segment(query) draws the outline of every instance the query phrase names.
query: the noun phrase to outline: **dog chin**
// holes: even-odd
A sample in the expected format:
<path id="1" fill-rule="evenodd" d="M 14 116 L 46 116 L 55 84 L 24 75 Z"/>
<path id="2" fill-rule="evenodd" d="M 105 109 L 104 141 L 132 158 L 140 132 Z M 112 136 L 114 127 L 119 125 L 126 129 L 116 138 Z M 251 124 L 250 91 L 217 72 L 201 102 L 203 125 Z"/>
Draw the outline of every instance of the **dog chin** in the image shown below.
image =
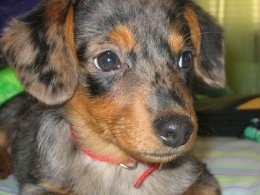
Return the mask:
<path id="1" fill-rule="evenodd" d="M 136 153 L 133 155 L 131 156 L 134 158 L 138 161 L 148 163 L 167 163 L 173 161 L 178 158 L 189 152 L 192 149 L 183 148 L 185 147 L 181 146 L 180 147 L 172 149 L 166 151 L 146 152 L 140 153 Z"/>

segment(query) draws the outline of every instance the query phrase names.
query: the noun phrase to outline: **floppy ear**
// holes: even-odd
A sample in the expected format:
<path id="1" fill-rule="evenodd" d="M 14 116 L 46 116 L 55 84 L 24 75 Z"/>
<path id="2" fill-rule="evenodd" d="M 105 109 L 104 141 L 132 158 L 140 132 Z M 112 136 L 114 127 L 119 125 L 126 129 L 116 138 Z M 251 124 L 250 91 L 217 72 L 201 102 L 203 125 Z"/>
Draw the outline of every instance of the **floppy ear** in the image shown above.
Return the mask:
<path id="1" fill-rule="evenodd" d="M 49 0 L 22 18 L 13 20 L 8 28 L 4 32 L 1 42 L 4 55 L 17 74 L 25 89 L 26 90 L 35 97 L 44 103 L 53 105 L 63 103 L 72 96 L 76 87 L 78 82 L 77 77 L 77 68 L 78 64 L 76 56 L 74 41 L 74 25 L 73 2 L 69 0 Z"/>
<path id="2" fill-rule="evenodd" d="M 201 81 L 209 85 L 213 86 L 220 87 L 224 86 L 225 82 L 224 57 L 224 51 L 223 32 L 219 25 L 217 25 L 210 15 L 205 12 L 198 6 L 191 2 L 185 9 L 185 13 L 184 14 L 190 28 L 191 36 L 192 42 L 193 40 L 194 45 L 198 47 L 197 50 L 198 55 L 196 60 L 195 69 L 195 77 Z"/>

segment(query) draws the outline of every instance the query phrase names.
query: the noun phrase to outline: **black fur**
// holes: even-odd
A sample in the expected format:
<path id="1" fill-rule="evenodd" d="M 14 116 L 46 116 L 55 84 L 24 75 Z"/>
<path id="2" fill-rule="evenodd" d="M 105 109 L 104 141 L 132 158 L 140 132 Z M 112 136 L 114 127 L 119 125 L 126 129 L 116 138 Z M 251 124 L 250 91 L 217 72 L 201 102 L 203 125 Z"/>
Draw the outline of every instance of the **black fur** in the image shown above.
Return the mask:
<path id="1" fill-rule="evenodd" d="M 5 31 L 1 40 L 4 55 L 17 74 L 27 92 L 16 97 L 0 108 L 0 125 L 1 133 L 6 133 L 12 149 L 14 171 L 20 183 L 21 195 L 66 194 L 84 195 L 89 194 L 140 194 L 144 195 L 171 194 L 199 195 L 220 194 L 217 182 L 202 163 L 192 156 L 191 151 L 195 140 L 198 127 L 192 99 L 192 85 L 198 80 L 214 86 L 224 84 L 225 77 L 223 60 L 222 29 L 199 7 L 190 0 L 81 0 L 77 1 L 57 0 L 45 0 L 40 6 L 20 19 L 14 20 Z M 120 162 L 131 161 L 138 162 L 135 170 L 127 170 L 117 164 L 100 162 L 85 154 L 86 149 L 101 155 L 105 154 L 120 160 Z M 95 58 L 106 51 L 111 51 L 118 57 L 119 67 L 110 71 L 97 68 Z M 155 163 L 161 163 L 161 169 L 154 171 L 137 190 L 133 186 L 134 181 Z M 178 62 L 185 51 L 191 52 L 187 67 L 180 67 Z"/>

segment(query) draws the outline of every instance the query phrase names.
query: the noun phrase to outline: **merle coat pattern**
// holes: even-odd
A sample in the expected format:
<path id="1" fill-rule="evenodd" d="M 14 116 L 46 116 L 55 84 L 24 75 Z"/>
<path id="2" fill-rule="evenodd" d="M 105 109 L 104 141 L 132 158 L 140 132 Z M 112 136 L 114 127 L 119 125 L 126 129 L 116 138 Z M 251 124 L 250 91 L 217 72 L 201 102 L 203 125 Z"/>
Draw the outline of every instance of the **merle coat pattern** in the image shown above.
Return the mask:
<path id="1" fill-rule="evenodd" d="M 223 58 L 222 31 L 212 18 L 193 2 L 188 0 L 102 0 L 98 1 L 88 0 L 47 0 L 26 15 L 13 20 L 5 31 L 1 40 L 3 53 L 25 88 L 26 92 L 9 101 L 0 109 L 0 124 L 1 134 L 6 135 L 11 146 L 14 170 L 21 187 L 21 194 L 75 194 L 79 195 L 92 194 L 163 194 L 167 195 L 188 194 L 220 194 L 220 189 L 216 181 L 203 164 L 194 158 L 191 151 L 196 138 L 198 128 L 197 121 L 193 106 L 192 87 L 196 82 L 202 82 L 214 86 L 223 86 L 225 80 Z M 100 155 L 107 156 L 121 162 L 134 161 L 138 166 L 133 170 L 125 169 L 116 164 L 101 162 L 85 154 L 84 149 Z M 132 187 L 135 180 L 154 163 L 160 163 L 160 168 L 147 177 L 139 188 Z"/>

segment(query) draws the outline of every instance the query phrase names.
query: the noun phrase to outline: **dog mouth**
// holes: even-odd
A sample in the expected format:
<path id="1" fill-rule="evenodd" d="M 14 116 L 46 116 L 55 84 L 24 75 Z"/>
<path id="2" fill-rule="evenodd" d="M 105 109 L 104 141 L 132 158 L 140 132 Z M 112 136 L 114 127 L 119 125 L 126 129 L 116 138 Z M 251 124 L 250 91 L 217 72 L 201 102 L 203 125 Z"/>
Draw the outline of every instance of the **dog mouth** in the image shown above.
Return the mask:
<path id="1" fill-rule="evenodd" d="M 136 153 L 132 156 L 135 157 L 137 158 L 135 159 L 142 161 L 142 162 L 153 163 L 166 163 L 175 159 L 183 155 L 184 153 L 180 151 L 181 152 L 176 151 L 178 152 L 144 152 Z"/>
<path id="2" fill-rule="evenodd" d="M 141 153 L 141 155 L 149 157 L 161 158 L 170 157 L 174 155 L 173 153 Z"/>

